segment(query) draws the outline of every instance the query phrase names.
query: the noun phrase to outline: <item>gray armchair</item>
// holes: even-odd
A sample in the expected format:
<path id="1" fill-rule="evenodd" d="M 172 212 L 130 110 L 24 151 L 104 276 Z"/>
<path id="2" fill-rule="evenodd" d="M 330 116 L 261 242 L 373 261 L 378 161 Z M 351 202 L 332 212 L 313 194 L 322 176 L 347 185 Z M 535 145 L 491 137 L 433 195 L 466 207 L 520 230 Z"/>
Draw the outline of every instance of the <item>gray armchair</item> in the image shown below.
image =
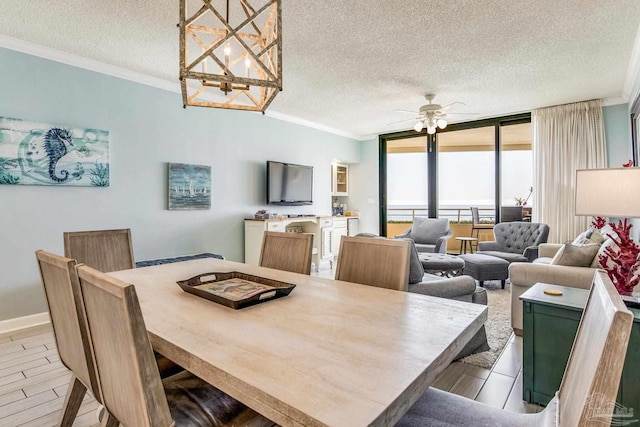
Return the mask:
<path id="1" fill-rule="evenodd" d="M 412 239 L 418 252 L 441 253 L 446 253 L 447 241 L 452 235 L 452 231 L 449 227 L 449 220 L 445 218 L 429 218 L 415 217 L 411 228 L 404 233 L 394 237 L 399 238 L 408 238 Z"/>
<path id="2" fill-rule="evenodd" d="M 494 235 L 495 241 L 478 243 L 478 253 L 493 256 L 507 260 L 509 262 L 531 262 L 538 257 L 538 245 L 547 241 L 549 230 L 548 225 L 541 223 L 519 222 L 498 223 L 494 228 Z"/>

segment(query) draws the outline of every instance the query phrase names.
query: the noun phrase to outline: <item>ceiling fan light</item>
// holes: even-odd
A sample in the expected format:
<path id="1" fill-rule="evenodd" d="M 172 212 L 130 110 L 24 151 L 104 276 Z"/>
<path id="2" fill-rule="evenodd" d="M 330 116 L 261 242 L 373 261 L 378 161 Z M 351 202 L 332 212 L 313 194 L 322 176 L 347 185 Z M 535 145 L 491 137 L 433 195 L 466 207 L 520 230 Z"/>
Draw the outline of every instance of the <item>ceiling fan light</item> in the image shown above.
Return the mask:
<path id="1" fill-rule="evenodd" d="M 414 130 L 417 132 L 421 132 L 424 126 L 423 122 L 422 121 L 418 121 L 414 126 Z"/>
<path id="2" fill-rule="evenodd" d="M 427 127 L 427 133 L 430 134 L 435 134 L 436 130 L 436 127 L 434 126 L 431 126 Z"/>
<path id="3" fill-rule="evenodd" d="M 443 119 L 438 119 L 437 122 L 437 126 L 441 129 L 442 129 L 446 128 L 447 124 L 447 121 Z"/>

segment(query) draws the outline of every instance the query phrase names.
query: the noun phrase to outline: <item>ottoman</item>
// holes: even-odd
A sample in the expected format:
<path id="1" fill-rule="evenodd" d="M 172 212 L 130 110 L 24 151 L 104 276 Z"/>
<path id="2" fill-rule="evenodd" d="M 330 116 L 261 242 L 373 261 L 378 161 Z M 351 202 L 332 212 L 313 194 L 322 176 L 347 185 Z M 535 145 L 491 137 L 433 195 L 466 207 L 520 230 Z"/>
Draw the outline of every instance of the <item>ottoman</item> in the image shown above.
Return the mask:
<path id="1" fill-rule="evenodd" d="M 508 277 L 509 271 L 508 273 L 509 262 L 503 259 L 488 255 L 480 254 L 466 254 L 458 256 L 463 259 L 465 263 L 464 269 L 464 273 L 471 276 L 480 282 L 479 284 L 482 288 L 484 280 L 501 280 L 501 283 L 503 290 L 505 286 L 505 282 Z"/>
<path id="2" fill-rule="evenodd" d="M 439 253 L 418 253 L 419 258 L 426 273 L 438 274 L 444 277 L 451 277 L 460 275 L 465 266 L 464 260 L 459 257 L 451 255 Z"/>

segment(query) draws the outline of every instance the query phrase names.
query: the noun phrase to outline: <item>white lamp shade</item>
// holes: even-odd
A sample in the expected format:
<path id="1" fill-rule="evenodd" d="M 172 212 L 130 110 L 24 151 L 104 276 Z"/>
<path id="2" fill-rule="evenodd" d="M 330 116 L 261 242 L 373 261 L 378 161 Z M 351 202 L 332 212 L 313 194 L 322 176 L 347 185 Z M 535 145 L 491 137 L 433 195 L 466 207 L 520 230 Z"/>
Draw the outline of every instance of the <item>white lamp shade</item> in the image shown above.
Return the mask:
<path id="1" fill-rule="evenodd" d="M 422 130 L 424 126 L 422 121 L 418 121 L 414 126 L 414 130 L 417 132 L 423 131 Z"/>
<path id="2" fill-rule="evenodd" d="M 640 168 L 612 168 L 608 169 L 600 169 L 578 170 L 576 174 L 576 198 L 575 215 L 584 216 L 625 217 L 640 217 Z"/>

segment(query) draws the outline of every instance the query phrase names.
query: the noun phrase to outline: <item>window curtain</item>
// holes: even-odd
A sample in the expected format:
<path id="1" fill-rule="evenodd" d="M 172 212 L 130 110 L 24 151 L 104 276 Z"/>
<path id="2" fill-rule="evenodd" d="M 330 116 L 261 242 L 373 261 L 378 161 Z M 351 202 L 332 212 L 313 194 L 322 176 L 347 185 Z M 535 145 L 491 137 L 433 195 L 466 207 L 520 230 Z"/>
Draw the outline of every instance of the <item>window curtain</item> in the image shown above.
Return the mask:
<path id="1" fill-rule="evenodd" d="M 548 242 L 561 243 L 571 241 L 590 224 L 592 218 L 575 216 L 575 188 L 576 170 L 581 169 L 603 168 L 607 167 L 604 127 L 602 109 L 600 99 L 540 109 L 532 113 L 534 172 L 534 194 L 533 217 L 535 221 L 549 224 L 550 230 Z"/>

